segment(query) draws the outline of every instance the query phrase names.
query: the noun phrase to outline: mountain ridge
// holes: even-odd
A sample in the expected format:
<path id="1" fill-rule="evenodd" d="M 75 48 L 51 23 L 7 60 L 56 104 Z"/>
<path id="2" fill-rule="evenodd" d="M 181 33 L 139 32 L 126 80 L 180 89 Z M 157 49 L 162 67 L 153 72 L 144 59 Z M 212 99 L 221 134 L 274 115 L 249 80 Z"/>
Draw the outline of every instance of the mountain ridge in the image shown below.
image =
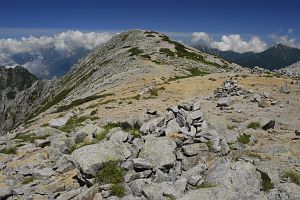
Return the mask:
<path id="1" fill-rule="evenodd" d="M 208 47 L 199 45 L 199 46 L 194 47 L 201 51 L 215 55 L 220 57 L 231 62 L 233 62 L 245 67 L 254 68 L 252 67 L 258 66 L 270 70 L 278 69 L 283 68 L 296 62 L 300 60 L 300 49 L 292 47 L 287 46 L 282 44 L 277 44 L 261 52 L 257 53 L 251 52 L 240 53 L 232 51 L 221 51 L 217 49 L 213 49 Z"/>
<path id="2" fill-rule="evenodd" d="M 76 63 L 66 75 L 61 78 L 47 81 L 41 81 L 33 87 L 35 89 L 25 91 L 27 100 L 21 103 L 22 95 L 15 101 L 11 102 L 6 102 L 8 106 L 4 112 L 6 116 L 17 116 L 16 122 L 29 120 L 48 110 L 48 112 L 56 112 L 64 108 L 69 108 L 76 104 L 81 103 L 96 98 L 107 89 L 122 84 L 129 84 L 137 80 L 148 79 L 151 77 L 155 78 L 163 76 L 168 79 L 173 77 L 188 76 L 192 69 L 199 74 L 203 74 L 215 72 L 223 72 L 233 70 L 242 70 L 239 66 L 231 64 L 223 60 L 207 54 L 200 53 L 191 47 L 185 46 L 177 42 L 170 40 L 167 36 L 157 32 L 138 30 L 132 30 L 118 34 L 105 44 L 100 46 Z M 24 107 L 29 111 L 24 115 L 15 115 L 16 109 L 11 106 Z M 11 117 L 7 120 L 10 128 L 13 123 Z M 30 102 L 31 97 L 35 96 L 35 103 Z M 4 122 L 1 127 L 6 127 L 5 130 L 8 130 Z M 131 80 L 134 73 L 136 80 Z M 42 91 L 37 94 L 37 90 Z"/>

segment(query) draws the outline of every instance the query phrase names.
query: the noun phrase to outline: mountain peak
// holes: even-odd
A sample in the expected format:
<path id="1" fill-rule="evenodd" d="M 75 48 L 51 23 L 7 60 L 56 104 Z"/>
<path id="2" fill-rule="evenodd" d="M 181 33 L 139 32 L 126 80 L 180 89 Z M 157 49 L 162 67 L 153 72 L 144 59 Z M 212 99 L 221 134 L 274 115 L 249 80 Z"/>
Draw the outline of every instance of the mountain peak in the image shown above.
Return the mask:
<path id="1" fill-rule="evenodd" d="M 59 112 L 71 109 L 73 107 L 93 100 L 99 98 L 103 92 L 119 85 L 128 85 L 132 84 L 137 85 L 147 82 L 151 83 L 155 80 L 166 80 L 181 77 L 186 77 L 217 72 L 224 72 L 232 70 L 240 70 L 239 66 L 227 62 L 217 57 L 199 52 L 197 50 L 172 40 L 167 36 L 161 33 L 153 31 L 134 30 L 130 30 L 113 36 L 107 43 L 98 47 L 76 63 L 66 75 L 56 81 L 41 84 L 41 87 L 36 87 L 30 90 L 23 99 L 18 98 L 18 102 L 13 102 L 9 104 L 14 107 L 9 110 L 11 116 L 21 107 L 26 108 L 28 112 L 26 116 L 17 115 L 16 122 L 35 117 L 42 113 L 53 112 Z M 31 99 L 38 99 L 34 105 L 31 101 Z M 0 126 L 1 133 L 1 127 L 6 123 L 4 119 Z M 6 119 L 12 126 L 11 119 Z M 41 94 L 39 91 L 45 91 Z M 44 95 L 42 97 L 37 95 Z"/>

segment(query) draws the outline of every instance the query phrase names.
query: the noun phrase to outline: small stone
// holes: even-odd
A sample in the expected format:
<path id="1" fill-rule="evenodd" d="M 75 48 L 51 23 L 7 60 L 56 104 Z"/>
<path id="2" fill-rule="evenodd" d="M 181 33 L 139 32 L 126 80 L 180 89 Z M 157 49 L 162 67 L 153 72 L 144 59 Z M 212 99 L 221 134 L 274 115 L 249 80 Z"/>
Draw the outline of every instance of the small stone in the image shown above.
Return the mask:
<path id="1" fill-rule="evenodd" d="M 300 136 L 300 130 L 295 130 L 295 134 L 296 136 Z"/>
<path id="2" fill-rule="evenodd" d="M 204 177 L 200 175 L 194 175 L 196 176 L 192 176 L 188 179 L 188 183 L 193 186 L 197 186 L 198 182 Z"/>
<path id="3" fill-rule="evenodd" d="M 222 97 L 224 98 L 220 98 L 217 103 L 217 107 L 228 107 L 231 103 L 230 99 L 227 97 Z"/>
<path id="4" fill-rule="evenodd" d="M 193 105 L 193 109 L 191 110 L 196 111 L 201 109 L 201 106 L 200 102 L 195 102 Z"/>
<path id="5" fill-rule="evenodd" d="M 285 85 L 281 86 L 281 91 L 280 89 L 281 93 L 289 94 L 290 93 L 289 86 L 288 85 Z"/>
<path id="6" fill-rule="evenodd" d="M 198 154 L 204 151 L 208 151 L 209 150 L 206 144 L 202 143 L 195 143 L 193 144 L 185 145 L 182 147 L 183 149 L 184 154 L 188 156 L 193 156 Z"/>
<path id="7" fill-rule="evenodd" d="M 267 108 L 265 107 L 270 107 L 271 105 L 270 101 L 263 99 L 265 100 L 261 100 L 258 105 L 260 106 L 258 107 Z"/>
<path id="8" fill-rule="evenodd" d="M 39 139 L 35 139 L 34 141 L 34 145 L 35 143 L 36 147 L 40 147 L 43 148 L 50 145 L 51 143 L 51 141 L 49 140 Z"/>
<path id="9" fill-rule="evenodd" d="M 180 127 L 184 127 L 186 125 L 186 121 L 183 115 L 179 114 L 178 113 L 176 121 Z"/>
<path id="10" fill-rule="evenodd" d="M 271 120 L 268 122 L 263 124 L 261 128 L 264 130 L 273 129 L 274 129 L 275 125 L 275 120 Z"/>
<path id="11" fill-rule="evenodd" d="M 56 173 L 55 172 L 55 171 L 50 168 L 44 168 L 40 170 L 36 170 L 33 172 L 33 176 L 38 179 L 45 179 L 49 178 Z"/>
<path id="12" fill-rule="evenodd" d="M 114 140 L 116 141 L 123 142 L 127 141 L 127 140 L 129 136 L 129 134 L 123 131 L 118 131 L 114 133 L 110 136 L 110 140 Z"/>
<path id="13" fill-rule="evenodd" d="M 190 116 L 192 120 L 196 120 L 202 117 L 203 117 L 203 112 L 202 112 L 199 110 L 195 111 L 194 111 L 189 114 L 189 116 Z"/>
<path id="14" fill-rule="evenodd" d="M 101 194 L 102 193 L 99 193 L 95 194 L 95 195 L 93 199 L 94 200 L 103 200 L 103 198 Z"/>
<path id="15" fill-rule="evenodd" d="M 157 173 L 154 175 L 154 181 L 155 183 L 168 182 L 169 180 L 169 179 L 168 175 L 164 173 L 160 170 L 159 169 L 155 172 Z"/>
<path id="16" fill-rule="evenodd" d="M 133 160 L 134 168 L 138 170 L 141 170 L 152 169 L 152 165 L 148 160 L 141 158 L 136 158 L 134 159 Z"/>
<path id="17" fill-rule="evenodd" d="M 263 96 L 266 98 L 269 98 L 270 96 L 271 95 L 267 92 L 263 92 Z"/>
<path id="18" fill-rule="evenodd" d="M 146 113 L 152 115 L 157 115 L 157 111 L 153 109 L 148 109 Z"/>

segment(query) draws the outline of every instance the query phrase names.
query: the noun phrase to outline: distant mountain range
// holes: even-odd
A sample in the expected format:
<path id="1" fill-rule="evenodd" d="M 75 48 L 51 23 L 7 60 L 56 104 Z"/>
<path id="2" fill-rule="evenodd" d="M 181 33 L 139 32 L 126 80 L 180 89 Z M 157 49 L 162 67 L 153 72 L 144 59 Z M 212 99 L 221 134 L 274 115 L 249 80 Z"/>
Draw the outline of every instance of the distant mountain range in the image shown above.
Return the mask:
<path id="1" fill-rule="evenodd" d="M 281 44 L 277 44 L 262 52 L 258 53 L 251 52 L 239 53 L 232 51 L 220 51 L 220 50 L 200 45 L 194 47 L 197 49 L 205 53 L 215 55 L 224 59 L 228 61 L 233 62 L 242 66 L 252 68 L 256 66 L 271 70 L 278 69 L 288 66 L 300 60 L 300 49 L 291 47 Z"/>

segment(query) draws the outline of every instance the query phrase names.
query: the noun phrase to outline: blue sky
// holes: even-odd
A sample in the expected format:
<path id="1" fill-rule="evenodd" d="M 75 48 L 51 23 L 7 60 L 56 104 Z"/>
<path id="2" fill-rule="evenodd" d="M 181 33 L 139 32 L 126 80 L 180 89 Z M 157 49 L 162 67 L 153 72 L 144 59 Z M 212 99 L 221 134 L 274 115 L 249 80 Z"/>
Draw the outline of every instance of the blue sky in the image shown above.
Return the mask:
<path id="1" fill-rule="evenodd" d="M 300 2 L 296 0 L 230 0 L 209 0 L 204 1 L 198 0 L 187 0 L 183 1 L 175 0 L 170 1 L 142 0 L 82 0 L 78 1 L 74 0 L 0 0 L 0 26 L 3 32 L 0 37 L 9 37 L 20 36 L 20 32 L 33 35 L 50 34 L 64 30 L 100 31 L 104 30 L 117 31 L 135 28 L 174 32 L 193 32 L 202 31 L 217 35 L 237 33 L 246 36 L 257 35 L 265 37 L 272 33 L 282 34 L 293 28 L 295 36 L 300 26 L 300 11 L 299 13 Z M 5 32 L 3 28 L 10 31 L 10 33 Z M 29 29 L 29 31 L 22 31 L 22 29 Z"/>

